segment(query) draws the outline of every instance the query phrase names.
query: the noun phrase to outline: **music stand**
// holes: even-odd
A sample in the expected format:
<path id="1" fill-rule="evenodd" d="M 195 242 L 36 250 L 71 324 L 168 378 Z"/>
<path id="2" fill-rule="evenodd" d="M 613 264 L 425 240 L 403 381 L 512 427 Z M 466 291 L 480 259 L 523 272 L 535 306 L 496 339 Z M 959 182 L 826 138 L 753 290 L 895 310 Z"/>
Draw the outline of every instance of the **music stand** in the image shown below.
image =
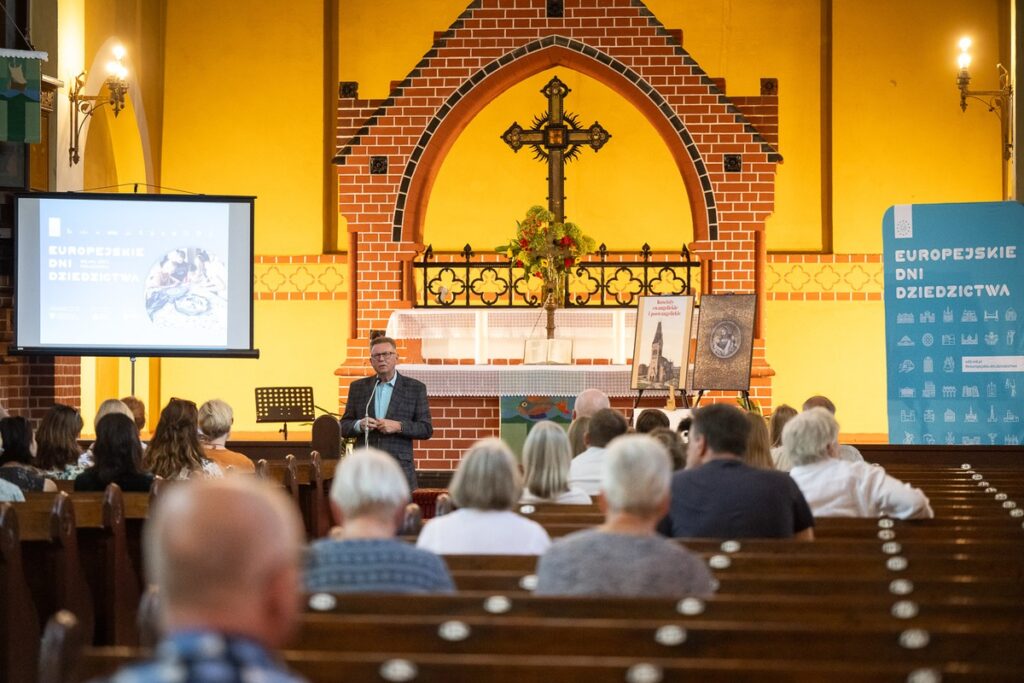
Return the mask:
<path id="1" fill-rule="evenodd" d="M 293 421 L 308 422 L 313 420 L 314 412 L 313 387 L 264 387 L 255 389 L 257 423 L 270 422 L 283 422 L 283 427 L 278 431 L 283 434 L 286 441 L 288 437 L 287 423 Z"/>

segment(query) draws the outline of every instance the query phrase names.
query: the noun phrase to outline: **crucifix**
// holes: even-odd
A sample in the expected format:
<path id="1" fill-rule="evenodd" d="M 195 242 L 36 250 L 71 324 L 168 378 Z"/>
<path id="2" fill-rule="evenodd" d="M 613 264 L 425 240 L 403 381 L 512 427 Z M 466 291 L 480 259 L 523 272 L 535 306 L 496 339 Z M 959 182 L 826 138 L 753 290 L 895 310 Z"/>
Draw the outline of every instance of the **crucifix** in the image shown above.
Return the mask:
<path id="1" fill-rule="evenodd" d="M 563 110 L 563 100 L 572 91 L 561 81 L 554 76 L 540 92 L 549 100 L 547 113 L 535 117 L 532 129 L 525 129 L 515 122 L 501 135 L 502 139 L 516 152 L 525 145 L 532 146 L 536 159 L 548 161 L 548 207 L 556 222 L 564 223 L 564 164 L 579 156 L 585 144 L 597 151 L 607 143 L 611 136 L 597 121 L 588 128 L 582 128 L 576 115 Z"/>

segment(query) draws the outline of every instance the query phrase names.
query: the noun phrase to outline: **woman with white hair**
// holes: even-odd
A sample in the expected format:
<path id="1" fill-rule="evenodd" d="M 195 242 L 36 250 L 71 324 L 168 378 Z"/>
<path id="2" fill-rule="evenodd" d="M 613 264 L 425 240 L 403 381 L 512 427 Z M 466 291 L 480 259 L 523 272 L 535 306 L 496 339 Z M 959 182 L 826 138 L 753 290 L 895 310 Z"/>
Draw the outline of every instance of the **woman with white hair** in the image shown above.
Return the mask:
<path id="1" fill-rule="evenodd" d="M 520 502 L 524 503 L 591 504 L 591 497 L 577 486 L 569 487 L 568 476 L 572 458 L 572 448 L 565 430 L 552 421 L 541 421 L 530 430 L 523 447 L 523 463 L 525 486 Z"/>
<path id="2" fill-rule="evenodd" d="M 618 437 L 606 450 L 602 476 L 602 507 L 606 515 L 604 524 L 596 528 L 573 533 L 556 542 L 540 559 L 537 570 L 538 584 L 535 593 L 550 595 L 664 596 L 706 595 L 714 592 L 711 573 L 700 557 L 656 533 L 656 526 L 668 511 L 672 470 L 670 457 L 664 446 L 652 437 L 643 434 Z"/>
<path id="3" fill-rule="evenodd" d="M 922 491 L 887 475 L 883 468 L 863 462 L 853 462 L 839 458 L 839 426 L 832 414 L 825 408 L 816 407 L 805 411 L 794 417 L 783 428 L 782 439 L 785 456 L 793 465 L 790 475 L 797 483 L 815 517 L 878 517 L 884 515 L 899 519 L 934 518 L 928 499 Z"/>
<path id="4" fill-rule="evenodd" d="M 200 431 L 200 441 L 207 458 L 226 470 L 230 466 L 237 472 L 255 473 L 255 464 L 248 456 L 226 448 L 226 442 L 229 437 L 233 423 L 233 411 L 230 405 L 219 399 L 213 399 L 206 402 L 199 408 L 198 417 L 198 423 Z"/>
<path id="5" fill-rule="evenodd" d="M 343 459 L 336 473 L 330 493 L 331 507 L 339 524 L 328 537 L 314 542 L 309 549 L 305 571 L 305 587 L 307 591 L 417 593 L 454 592 L 454 585 L 446 566 L 441 558 L 396 539 L 410 495 L 406 477 L 394 458 L 379 449 L 359 449 Z"/>
<path id="6" fill-rule="evenodd" d="M 550 546 L 550 539 L 546 531 L 537 523 L 519 515 L 511 510 L 522 494 L 522 482 L 514 456 L 508 446 L 500 438 L 488 438 L 477 442 L 466 452 L 457 469 L 450 487 L 450 494 L 458 510 L 427 522 L 419 536 L 416 546 L 440 554 L 473 554 L 540 555 Z"/>
<path id="7" fill-rule="evenodd" d="M 98 432 L 98 426 L 101 419 L 110 414 L 122 414 L 134 420 L 134 415 L 131 409 L 125 403 L 118 399 L 105 399 L 98 407 L 94 419 L 94 434 Z M 83 470 L 94 465 L 92 445 L 78 458 L 78 464 Z M 143 444 L 143 450 L 145 450 L 145 444 Z"/>

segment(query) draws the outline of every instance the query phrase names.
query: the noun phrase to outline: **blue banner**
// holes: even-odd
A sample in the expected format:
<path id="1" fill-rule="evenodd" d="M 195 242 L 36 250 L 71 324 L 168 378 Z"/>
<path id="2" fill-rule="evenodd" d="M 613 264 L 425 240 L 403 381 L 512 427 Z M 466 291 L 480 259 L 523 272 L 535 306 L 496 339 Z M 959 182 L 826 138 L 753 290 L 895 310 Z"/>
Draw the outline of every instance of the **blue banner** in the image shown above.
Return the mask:
<path id="1" fill-rule="evenodd" d="M 1024 434 L 1024 322 L 1024 207 L 1017 201 L 964 204 L 904 205 L 889 208 L 883 220 L 888 419 L 890 443 L 965 445 L 1020 445 Z"/>

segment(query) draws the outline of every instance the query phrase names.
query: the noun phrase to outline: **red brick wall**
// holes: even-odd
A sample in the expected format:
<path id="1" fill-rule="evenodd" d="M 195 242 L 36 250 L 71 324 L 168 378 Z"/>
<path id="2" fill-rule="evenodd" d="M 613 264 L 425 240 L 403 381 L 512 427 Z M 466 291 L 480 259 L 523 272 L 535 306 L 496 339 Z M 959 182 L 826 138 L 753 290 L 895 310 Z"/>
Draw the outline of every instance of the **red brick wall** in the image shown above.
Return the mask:
<path id="1" fill-rule="evenodd" d="M 67 357 L 9 355 L 8 350 L 13 341 L 13 315 L 12 246 L 7 244 L 0 247 L 0 404 L 10 412 L 36 420 L 40 419 L 47 409 L 57 402 L 78 407 L 80 403 L 80 359 Z"/>
<path id="2" fill-rule="evenodd" d="M 775 79 L 763 79 L 760 94 L 728 99 L 722 82 L 712 80 L 683 48 L 681 31 L 666 29 L 639 0 L 565 0 L 563 18 L 547 17 L 547 0 L 477 0 L 444 32 L 436 34 L 434 44 L 405 79 L 393 85 L 390 95 L 384 102 L 359 99 L 357 83 L 340 83 L 337 155 L 339 210 L 347 220 L 353 271 L 353 325 L 346 363 L 338 371 L 340 400 L 344 402 L 351 379 L 367 374 L 366 341 L 370 330 L 384 328 L 391 311 L 412 306 L 414 294 L 407 265 L 422 249 L 422 224 L 432 182 L 444 156 L 465 125 L 500 92 L 527 77 L 554 66 L 577 70 L 607 85 L 642 112 L 660 134 L 681 172 L 691 203 L 696 240 L 689 248 L 705 265 L 702 291 L 716 293 L 757 293 L 764 304 L 765 220 L 773 209 L 778 137 L 778 91 Z M 765 342 L 759 320 L 753 396 L 766 406 L 770 404 L 771 372 L 765 361 Z M 443 406 L 444 410 L 480 410 L 493 403 L 494 423 L 483 428 L 489 435 L 497 432 L 497 398 L 471 401 L 468 405 Z M 425 444 L 420 455 L 424 463 L 451 462 L 446 445 Z M 436 440 L 441 443 L 471 438 L 442 422 Z"/>

